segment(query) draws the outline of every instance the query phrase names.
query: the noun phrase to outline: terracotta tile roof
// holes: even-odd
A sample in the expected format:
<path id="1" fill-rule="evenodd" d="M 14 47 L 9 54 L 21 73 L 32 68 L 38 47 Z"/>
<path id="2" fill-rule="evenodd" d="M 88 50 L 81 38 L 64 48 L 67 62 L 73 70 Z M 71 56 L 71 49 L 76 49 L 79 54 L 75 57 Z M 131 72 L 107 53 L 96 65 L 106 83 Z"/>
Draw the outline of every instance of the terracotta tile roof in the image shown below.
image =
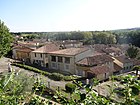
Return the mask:
<path id="1" fill-rule="evenodd" d="M 96 75 L 101 74 L 102 74 L 110 72 L 110 70 L 108 66 L 106 65 L 102 65 L 104 66 L 96 66 L 89 69 L 91 70 L 87 71 Z"/>
<path id="2" fill-rule="evenodd" d="M 26 48 L 21 48 L 23 49 L 18 49 L 17 51 L 29 53 L 34 50 Z"/>
<path id="3" fill-rule="evenodd" d="M 76 55 L 83 52 L 88 50 L 88 48 L 67 48 L 69 49 L 65 49 L 57 51 L 49 52 L 52 54 L 66 55 Z"/>
<path id="4" fill-rule="evenodd" d="M 33 52 L 40 53 L 49 53 L 50 52 L 59 50 L 59 46 L 55 44 L 51 43 L 49 43 L 45 45 L 33 51 Z"/>
<path id="5" fill-rule="evenodd" d="M 22 52 L 26 52 L 28 53 L 34 50 L 30 48 L 25 46 L 19 45 L 15 46 L 14 45 L 13 49 L 17 49 L 15 50 Z"/>
<path id="6" fill-rule="evenodd" d="M 119 71 L 123 69 L 123 68 L 118 65 L 115 63 L 114 64 L 114 71 Z"/>
<path id="7" fill-rule="evenodd" d="M 120 51 L 122 50 L 117 47 L 108 47 L 110 48 L 106 48 L 102 50 L 107 53 L 111 53 L 116 52 L 114 53 L 122 52 Z"/>
<path id="8" fill-rule="evenodd" d="M 140 65 L 140 60 L 134 59 L 133 63 L 135 64 L 133 65 Z"/>
<path id="9" fill-rule="evenodd" d="M 113 62 L 113 60 L 110 56 L 105 54 L 100 54 L 102 55 L 97 55 L 90 57 L 85 58 L 77 62 L 77 64 L 88 66 L 92 66 L 96 65 L 105 64 L 107 62 Z"/>
<path id="10" fill-rule="evenodd" d="M 125 63 L 133 62 L 134 61 L 125 55 L 122 55 L 114 58 L 120 61 L 120 62 Z"/>
<path id="11" fill-rule="evenodd" d="M 107 45 L 103 44 L 94 44 L 95 51 L 97 51 L 101 53 L 103 53 L 103 49 L 107 48 Z"/>

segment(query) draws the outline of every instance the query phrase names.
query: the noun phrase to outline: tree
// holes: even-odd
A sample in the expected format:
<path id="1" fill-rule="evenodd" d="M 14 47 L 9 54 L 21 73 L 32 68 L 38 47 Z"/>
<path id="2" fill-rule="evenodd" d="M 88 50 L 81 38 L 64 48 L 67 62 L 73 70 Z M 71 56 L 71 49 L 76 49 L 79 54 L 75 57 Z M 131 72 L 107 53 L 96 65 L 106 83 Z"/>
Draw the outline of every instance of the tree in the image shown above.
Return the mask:
<path id="1" fill-rule="evenodd" d="M 92 32 L 93 34 L 93 41 L 94 39 L 95 43 L 100 44 L 115 44 L 116 42 L 116 36 L 112 33 L 108 31 L 100 31 L 98 32 L 97 30 L 96 32 Z"/>
<path id="2" fill-rule="evenodd" d="M 130 46 L 127 51 L 127 55 L 131 58 L 136 58 L 139 52 L 139 49 L 137 47 L 130 45 Z"/>
<path id="3" fill-rule="evenodd" d="M 3 24 L 5 23 L 0 20 L 0 57 L 1 57 L 6 54 L 7 54 L 8 50 L 9 52 L 11 48 L 11 43 L 13 38 L 12 37 L 12 36 L 9 32 L 9 30 L 6 25 Z"/>

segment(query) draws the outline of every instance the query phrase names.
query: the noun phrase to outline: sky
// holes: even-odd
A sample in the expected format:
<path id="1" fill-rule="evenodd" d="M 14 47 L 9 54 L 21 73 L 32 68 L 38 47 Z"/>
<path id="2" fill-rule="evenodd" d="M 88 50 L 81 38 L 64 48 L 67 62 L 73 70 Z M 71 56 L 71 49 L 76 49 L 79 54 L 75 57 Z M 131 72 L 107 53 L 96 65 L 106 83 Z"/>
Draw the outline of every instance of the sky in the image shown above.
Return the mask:
<path id="1" fill-rule="evenodd" d="M 2 20 L 7 26 L 10 30 L 12 32 L 45 32 L 64 31 L 96 31 L 109 30 L 120 29 L 131 28 L 140 27 L 140 0 L 0 0 L 0 20 Z"/>

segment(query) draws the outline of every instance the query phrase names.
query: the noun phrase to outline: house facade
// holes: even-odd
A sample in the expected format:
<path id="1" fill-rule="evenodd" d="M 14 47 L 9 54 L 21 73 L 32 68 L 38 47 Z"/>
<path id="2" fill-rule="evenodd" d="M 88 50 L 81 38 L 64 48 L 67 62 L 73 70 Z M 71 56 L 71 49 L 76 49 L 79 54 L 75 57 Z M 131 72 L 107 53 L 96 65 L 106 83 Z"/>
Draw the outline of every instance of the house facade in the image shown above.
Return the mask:
<path id="1" fill-rule="evenodd" d="M 16 46 L 12 48 L 14 49 L 12 50 L 13 54 L 12 58 L 18 60 L 23 61 L 28 63 L 29 61 L 30 63 L 30 52 L 34 50 L 32 49 L 31 48 L 19 45 Z"/>
<path id="2" fill-rule="evenodd" d="M 47 67 L 48 65 L 48 53 L 52 51 L 56 51 L 59 50 L 59 46 L 55 44 L 51 43 L 49 43 L 35 50 L 30 53 L 31 57 L 30 60 L 31 58 L 31 63 L 37 65 L 44 67 Z"/>
<path id="3" fill-rule="evenodd" d="M 92 51 L 90 49 L 86 48 L 70 48 L 61 50 L 58 51 L 50 52 L 48 55 L 49 68 L 51 69 L 58 70 L 70 73 L 71 74 L 76 74 L 76 62 L 77 62 L 82 59 L 86 57 L 91 55 L 92 53 Z"/>
<path id="4" fill-rule="evenodd" d="M 97 55 L 89 57 L 87 57 L 81 60 L 76 63 L 77 65 L 77 72 L 76 74 L 84 77 L 91 78 L 95 77 L 99 79 L 99 80 L 103 80 L 108 78 L 109 76 L 113 74 L 114 70 L 114 66 L 113 59 L 109 56 L 105 54 L 100 54 L 102 55 Z"/>
<path id="5" fill-rule="evenodd" d="M 114 63 L 121 67 L 123 69 L 119 72 L 121 73 L 130 71 L 133 67 L 134 65 L 134 60 L 129 58 L 130 57 L 128 57 L 124 55 L 116 57 L 111 57 L 114 59 Z"/>

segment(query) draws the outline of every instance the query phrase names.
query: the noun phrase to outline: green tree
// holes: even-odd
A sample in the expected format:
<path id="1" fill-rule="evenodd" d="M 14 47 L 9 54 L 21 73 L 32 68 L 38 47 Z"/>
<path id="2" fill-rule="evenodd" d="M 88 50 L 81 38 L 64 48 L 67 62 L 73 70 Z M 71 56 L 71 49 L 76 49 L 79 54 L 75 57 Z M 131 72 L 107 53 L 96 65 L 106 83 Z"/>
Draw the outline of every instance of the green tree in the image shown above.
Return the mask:
<path id="1" fill-rule="evenodd" d="M 127 55 L 131 58 L 136 58 L 139 52 L 139 49 L 137 47 L 130 45 L 130 46 L 127 51 Z"/>
<path id="2" fill-rule="evenodd" d="M 0 57 L 1 57 L 6 54 L 7 54 L 8 51 L 10 51 L 12 39 L 13 39 L 11 33 L 10 35 L 9 30 L 6 25 L 3 24 L 5 23 L 0 20 Z"/>
<path id="3" fill-rule="evenodd" d="M 116 42 L 116 36 L 112 33 L 108 31 L 95 31 L 97 32 L 93 32 L 93 41 L 94 39 L 95 43 L 100 44 L 115 44 Z"/>

